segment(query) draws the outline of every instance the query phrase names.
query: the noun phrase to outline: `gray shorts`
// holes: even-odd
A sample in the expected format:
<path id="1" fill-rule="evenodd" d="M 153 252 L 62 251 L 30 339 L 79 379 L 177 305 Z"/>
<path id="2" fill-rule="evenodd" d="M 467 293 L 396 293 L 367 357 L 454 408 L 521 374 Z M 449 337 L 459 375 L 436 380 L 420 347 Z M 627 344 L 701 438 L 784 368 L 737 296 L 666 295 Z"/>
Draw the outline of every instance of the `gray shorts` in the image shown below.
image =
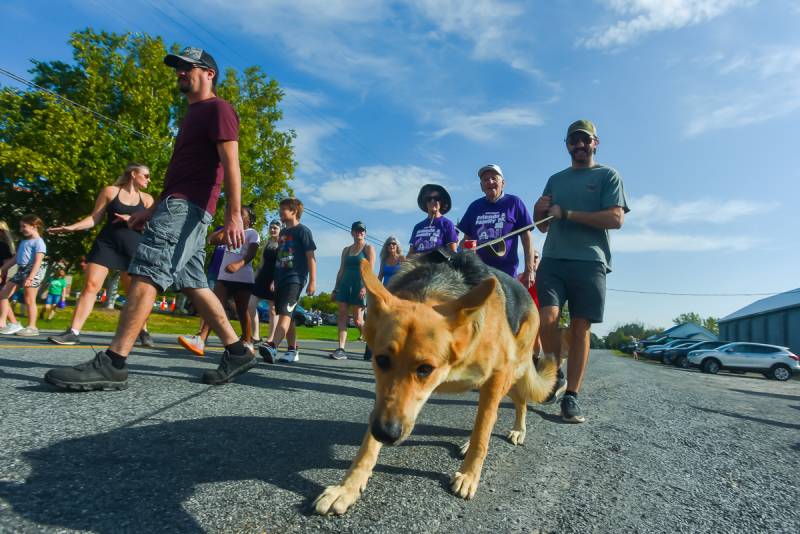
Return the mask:
<path id="1" fill-rule="evenodd" d="M 606 269 L 602 262 L 596 261 L 570 260 L 550 258 L 543 258 L 536 272 L 536 285 L 540 307 L 551 306 L 561 307 L 568 301 L 570 317 L 585 319 L 592 323 L 601 323 L 603 319 L 606 288 Z"/>
<path id="2" fill-rule="evenodd" d="M 128 269 L 129 274 L 147 278 L 162 291 L 171 286 L 179 290 L 186 288 L 208 288 L 204 269 L 204 265 L 207 230 L 212 218 L 204 209 L 186 200 L 172 197 L 168 197 L 159 203 L 153 216 L 147 224 L 140 243 Z"/>
<path id="3" fill-rule="evenodd" d="M 23 288 L 26 280 L 32 271 L 33 264 L 29 264 L 22 266 L 18 266 L 16 273 L 11 277 L 10 281 L 18 286 L 18 287 Z M 31 287 L 36 288 L 40 287 L 42 281 L 47 268 L 47 262 L 42 261 L 37 272 L 33 277 Z"/>

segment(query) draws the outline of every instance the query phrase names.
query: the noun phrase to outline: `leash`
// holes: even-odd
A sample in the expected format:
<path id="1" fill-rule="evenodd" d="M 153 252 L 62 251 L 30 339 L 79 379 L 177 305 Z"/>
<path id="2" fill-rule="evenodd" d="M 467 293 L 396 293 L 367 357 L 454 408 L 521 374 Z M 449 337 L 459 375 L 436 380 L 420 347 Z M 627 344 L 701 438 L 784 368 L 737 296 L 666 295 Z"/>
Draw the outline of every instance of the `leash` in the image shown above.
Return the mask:
<path id="1" fill-rule="evenodd" d="M 490 247 L 495 244 L 503 242 L 508 238 L 532 229 L 541 224 L 548 222 L 555 217 L 551 215 L 531 224 L 513 231 L 505 235 L 484 243 L 474 248 L 476 250 L 486 247 Z M 505 249 L 502 253 L 492 248 L 493 252 L 499 255 L 505 255 Z"/>

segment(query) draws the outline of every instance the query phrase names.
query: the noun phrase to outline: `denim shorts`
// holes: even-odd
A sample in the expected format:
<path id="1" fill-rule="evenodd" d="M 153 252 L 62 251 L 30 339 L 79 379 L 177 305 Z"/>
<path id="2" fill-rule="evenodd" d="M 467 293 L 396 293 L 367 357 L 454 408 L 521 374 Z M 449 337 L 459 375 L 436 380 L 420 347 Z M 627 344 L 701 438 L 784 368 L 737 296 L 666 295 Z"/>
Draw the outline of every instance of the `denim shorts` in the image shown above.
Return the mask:
<path id="1" fill-rule="evenodd" d="M 208 288 L 204 267 L 207 231 L 213 217 L 202 208 L 186 200 L 170 196 L 158 203 L 154 214 L 148 223 L 128 270 L 129 274 L 147 278 L 162 291 L 173 285 L 177 291 L 187 288 Z"/>
<path id="2" fill-rule="evenodd" d="M 568 301 L 570 317 L 584 319 L 592 323 L 599 323 L 603 321 L 606 286 L 606 269 L 602 262 L 598 261 L 572 260 L 549 258 L 543 258 L 536 272 L 536 285 L 540 307 L 553 306 L 562 307 Z"/>

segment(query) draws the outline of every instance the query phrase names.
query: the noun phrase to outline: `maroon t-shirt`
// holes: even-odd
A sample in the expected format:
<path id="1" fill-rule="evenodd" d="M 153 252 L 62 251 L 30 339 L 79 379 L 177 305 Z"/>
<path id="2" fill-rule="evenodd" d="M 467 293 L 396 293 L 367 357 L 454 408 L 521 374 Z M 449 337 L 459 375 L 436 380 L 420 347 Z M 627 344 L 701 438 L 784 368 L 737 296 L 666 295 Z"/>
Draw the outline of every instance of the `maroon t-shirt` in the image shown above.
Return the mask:
<path id="1" fill-rule="evenodd" d="M 167 169 L 164 188 L 161 198 L 165 198 L 170 195 L 187 200 L 203 208 L 211 214 L 215 213 L 224 174 L 216 144 L 223 141 L 238 141 L 239 118 L 231 105 L 220 98 L 214 97 L 190 105 L 180 126 L 171 160 Z"/>

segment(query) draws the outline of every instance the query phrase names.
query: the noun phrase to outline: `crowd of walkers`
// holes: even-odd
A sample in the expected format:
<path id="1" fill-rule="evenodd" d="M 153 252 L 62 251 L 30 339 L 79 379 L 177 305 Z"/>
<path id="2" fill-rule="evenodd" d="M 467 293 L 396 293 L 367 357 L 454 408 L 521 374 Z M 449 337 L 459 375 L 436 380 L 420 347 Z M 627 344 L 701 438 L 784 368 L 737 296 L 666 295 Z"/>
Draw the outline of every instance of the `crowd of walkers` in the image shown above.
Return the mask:
<path id="1" fill-rule="evenodd" d="M 260 246 L 259 224 L 250 208 L 241 204 L 241 180 L 238 157 L 239 119 L 232 105 L 215 95 L 219 69 L 212 55 L 191 46 L 163 60 L 175 70 L 177 87 L 190 104 L 179 128 L 163 189 L 157 199 L 144 192 L 150 181 L 148 166 L 131 162 L 116 182 L 102 190 L 90 215 L 72 224 L 49 228 L 50 235 L 87 230 L 106 220 L 87 257 L 85 281 L 68 330 L 48 339 L 57 344 L 75 344 L 109 271 L 123 271 L 128 296 L 111 343 L 88 363 L 47 371 L 45 381 L 59 388 L 82 390 L 127 388 L 127 359 L 134 343 L 152 344 L 146 322 L 158 293 L 173 288 L 188 297 L 202 319 L 197 334 L 180 336 L 179 342 L 194 354 L 203 355 L 208 334 L 213 330 L 226 348 L 217 369 L 203 374 L 204 383 L 225 384 L 254 366 L 256 351 L 269 363 L 300 360 L 293 315 L 302 293 L 314 295 L 317 281 L 316 245 L 311 230 L 301 223 L 304 205 L 297 197 L 280 200 L 279 219 L 270 222 L 258 272 L 252 267 Z M 522 198 L 505 192 L 506 177 L 498 164 L 485 165 L 476 171 L 482 195 L 468 205 L 456 224 L 448 216 L 454 204 L 447 190 L 439 184 L 425 184 L 418 193 L 417 204 L 426 217 L 412 228 L 407 258 L 428 253 L 448 255 L 470 246 L 486 264 L 519 279 L 538 304 L 542 321 L 541 347 L 546 355 L 561 359 L 558 318 L 568 302 L 571 316 L 568 376 L 560 372 L 549 402 L 561 401 L 562 416 L 571 423 L 585 420 L 576 400 L 587 367 L 590 324 L 602 321 L 605 295 L 605 276 L 612 268 L 608 230 L 620 228 L 628 208 L 620 174 L 594 160 L 599 141 L 594 123 L 583 119 L 570 124 L 564 142 L 572 164 L 549 178 L 531 213 Z M 8 225 L 0 222 L 0 255 L 3 285 L 0 291 L 0 333 L 37 336 L 36 298 L 47 270 L 43 220 L 28 214 L 18 222 L 22 240 L 15 246 Z M 338 308 L 338 344 L 329 357 L 345 360 L 349 313 L 360 332 L 367 302 L 359 265 L 365 260 L 387 286 L 406 260 L 398 239 L 389 236 L 379 253 L 367 242 L 365 222 L 351 224 L 352 243 L 343 248 L 332 294 Z M 64 300 L 63 272 L 55 269 L 46 303 L 46 316 Z M 256 303 L 262 298 L 270 304 L 270 335 L 261 340 Z M 209 234 L 208 229 L 224 184 L 226 203 L 224 224 Z M 29 325 L 21 326 L 8 302 L 21 288 Z M 225 303 L 232 298 L 241 327 L 241 337 L 233 330 L 225 311 Z M 547 234 L 540 265 L 531 232 L 534 225 Z M 217 246 L 206 270 L 205 248 Z M 279 356 L 278 349 L 285 337 L 288 349 Z M 519 265 L 518 246 L 522 246 L 523 266 Z"/>

